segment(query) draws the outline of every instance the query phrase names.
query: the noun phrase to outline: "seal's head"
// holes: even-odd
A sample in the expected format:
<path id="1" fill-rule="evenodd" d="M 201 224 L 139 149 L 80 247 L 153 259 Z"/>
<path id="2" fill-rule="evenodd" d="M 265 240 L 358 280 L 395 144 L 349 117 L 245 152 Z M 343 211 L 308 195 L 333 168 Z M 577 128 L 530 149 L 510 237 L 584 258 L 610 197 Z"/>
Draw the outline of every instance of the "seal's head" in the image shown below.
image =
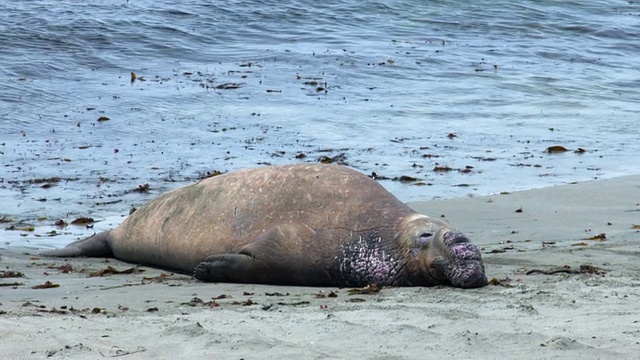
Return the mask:
<path id="1" fill-rule="evenodd" d="M 422 276 L 429 282 L 436 284 L 450 284 L 455 287 L 466 288 L 475 288 L 487 285 L 487 280 L 482 259 L 479 250 L 475 245 L 471 244 L 466 236 L 453 228 L 446 222 L 421 215 L 417 215 L 408 220 L 407 230 L 403 235 L 404 241 L 409 241 L 410 257 Z"/>

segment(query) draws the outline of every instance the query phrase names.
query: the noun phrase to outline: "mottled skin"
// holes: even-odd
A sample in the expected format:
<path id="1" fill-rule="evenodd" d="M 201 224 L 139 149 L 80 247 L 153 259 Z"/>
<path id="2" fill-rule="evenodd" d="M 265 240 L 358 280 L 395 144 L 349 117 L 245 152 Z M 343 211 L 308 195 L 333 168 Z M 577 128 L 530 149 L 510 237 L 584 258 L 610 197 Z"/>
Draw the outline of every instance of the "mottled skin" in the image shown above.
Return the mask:
<path id="1" fill-rule="evenodd" d="M 376 182 L 356 171 L 341 166 L 316 164 L 275 166 L 243 170 L 209 178 L 164 194 L 141 207 L 116 228 L 70 244 L 64 248 L 43 253 L 52 256 L 101 256 L 188 273 L 203 281 L 302 285 L 313 286 L 363 286 L 369 284 L 400 286 L 429 286 L 447 284 L 459 287 L 477 287 L 486 285 L 487 281 L 479 251 L 460 233 L 443 221 L 419 214 L 397 199 Z"/>

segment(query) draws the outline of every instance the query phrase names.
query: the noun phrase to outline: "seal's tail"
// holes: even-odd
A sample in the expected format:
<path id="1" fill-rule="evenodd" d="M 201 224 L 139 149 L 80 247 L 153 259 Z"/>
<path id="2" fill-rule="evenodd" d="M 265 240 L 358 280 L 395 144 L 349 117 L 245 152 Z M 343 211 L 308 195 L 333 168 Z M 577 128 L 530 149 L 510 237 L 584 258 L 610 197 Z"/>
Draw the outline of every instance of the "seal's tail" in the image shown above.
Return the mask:
<path id="1" fill-rule="evenodd" d="M 113 253 L 108 241 L 110 231 L 106 231 L 94 235 L 90 237 L 72 242 L 63 248 L 46 251 L 41 253 L 42 256 L 65 257 L 78 257 L 82 256 L 87 257 L 113 257 Z"/>

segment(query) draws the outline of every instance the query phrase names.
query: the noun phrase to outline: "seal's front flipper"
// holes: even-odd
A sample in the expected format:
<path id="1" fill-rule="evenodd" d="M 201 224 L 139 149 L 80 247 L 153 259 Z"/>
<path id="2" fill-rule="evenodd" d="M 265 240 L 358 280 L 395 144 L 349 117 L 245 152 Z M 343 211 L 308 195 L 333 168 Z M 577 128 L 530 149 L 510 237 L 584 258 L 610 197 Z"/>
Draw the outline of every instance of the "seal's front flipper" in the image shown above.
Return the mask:
<path id="1" fill-rule="evenodd" d="M 199 280 L 207 282 L 231 282 L 248 283 L 257 282 L 255 266 L 255 261 L 250 255 L 242 254 L 223 254 L 211 256 L 207 258 L 195 268 L 193 276 Z"/>
<path id="2" fill-rule="evenodd" d="M 316 246 L 314 238 L 316 232 L 308 227 L 300 224 L 287 224 L 274 226 L 240 249 L 237 253 L 212 255 L 207 258 L 195 268 L 194 277 L 200 280 L 211 282 L 234 282 L 238 283 L 289 284 L 315 286 L 329 285 L 333 283 L 331 271 L 327 270 L 334 261 L 332 257 L 324 256 L 320 247 Z"/>
<path id="3" fill-rule="evenodd" d="M 288 269 L 288 263 L 286 254 L 287 250 L 285 245 L 291 242 L 293 236 L 286 226 L 274 226 L 260 235 L 253 241 L 243 247 L 236 253 L 212 255 L 208 257 L 194 269 L 194 277 L 202 281 L 213 282 L 256 283 L 283 283 L 282 274 L 290 274 L 292 269 Z"/>
<path id="4" fill-rule="evenodd" d="M 87 238 L 75 241 L 62 248 L 43 252 L 40 254 L 44 256 L 67 257 L 77 257 L 81 256 L 90 257 L 113 257 L 113 253 L 108 243 L 109 235 L 109 231 L 105 231 Z"/>

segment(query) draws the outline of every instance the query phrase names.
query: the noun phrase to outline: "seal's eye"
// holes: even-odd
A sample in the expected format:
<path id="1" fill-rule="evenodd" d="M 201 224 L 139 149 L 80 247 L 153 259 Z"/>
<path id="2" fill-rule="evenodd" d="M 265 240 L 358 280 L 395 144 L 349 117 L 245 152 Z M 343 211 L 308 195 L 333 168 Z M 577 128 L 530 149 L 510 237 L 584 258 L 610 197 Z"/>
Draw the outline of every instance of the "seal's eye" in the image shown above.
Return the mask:
<path id="1" fill-rule="evenodd" d="M 416 244 L 420 247 L 424 247 L 425 246 L 432 240 L 433 236 L 433 234 L 431 233 L 421 233 L 416 240 Z"/>

